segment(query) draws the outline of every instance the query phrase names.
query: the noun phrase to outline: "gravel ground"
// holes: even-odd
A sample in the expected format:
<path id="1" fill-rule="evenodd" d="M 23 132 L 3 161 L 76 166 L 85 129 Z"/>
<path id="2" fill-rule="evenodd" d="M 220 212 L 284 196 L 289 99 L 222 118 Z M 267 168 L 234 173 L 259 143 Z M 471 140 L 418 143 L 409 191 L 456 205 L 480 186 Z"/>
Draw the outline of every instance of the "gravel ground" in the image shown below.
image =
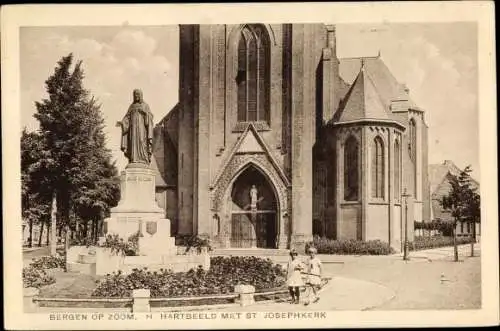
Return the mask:
<path id="1" fill-rule="evenodd" d="M 400 259 L 360 257 L 353 261 L 347 262 L 343 265 L 333 265 L 325 264 L 325 273 L 338 276 L 369 281 L 385 286 L 395 292 L 395 297 L 390 301 L 373 309 L 376 310 L 417 309 L 481 309 L 481 274 L 480 257 L 469 258 L 461 256 L 462 262 L 453 262 L 449 260 L 435 260 L 431 262 L 425 259 L 414 259 L 407 262 Z M 443 274 L 446 281 L 440 281 Z"/>

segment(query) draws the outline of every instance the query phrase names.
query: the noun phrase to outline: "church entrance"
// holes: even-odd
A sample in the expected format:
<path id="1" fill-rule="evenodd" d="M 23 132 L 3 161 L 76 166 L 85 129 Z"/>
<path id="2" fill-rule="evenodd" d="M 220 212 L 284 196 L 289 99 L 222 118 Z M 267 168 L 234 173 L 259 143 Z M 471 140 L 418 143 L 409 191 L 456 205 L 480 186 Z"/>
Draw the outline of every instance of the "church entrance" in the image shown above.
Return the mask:
<path id="1" fill-rule="evenodd" d="M 272 186 L 264 175 L 252 165 L 240 174 L 234 183 L 231 192 L 231 247 L 238 248 L 276 248 L 277 234 L 277 206 L 275 194 Z"/>

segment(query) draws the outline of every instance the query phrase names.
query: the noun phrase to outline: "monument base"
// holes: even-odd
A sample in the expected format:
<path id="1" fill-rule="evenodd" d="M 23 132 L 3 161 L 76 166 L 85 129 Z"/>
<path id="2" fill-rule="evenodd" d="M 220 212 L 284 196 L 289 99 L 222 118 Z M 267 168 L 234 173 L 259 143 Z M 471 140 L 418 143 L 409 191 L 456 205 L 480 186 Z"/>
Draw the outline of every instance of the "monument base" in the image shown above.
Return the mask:
<path id="1" fill-rule="evenodd" d="M 104 231 L 106 235 L 117 235 L 126 242 L 130 237 L 138 234 L 139 255 L 176 255 L 175 238 L 170 236 L 170 221 L 165 218 L 165 211 L 156 204 L 155 195 L 155 173 L 148 165 L 130 163 L 121 174 L 120 178 L 121 182 L 121 197 L 120 201 L 116 207 L 111 209 L 111 213 L 110 217 L 104 220 Z"/>

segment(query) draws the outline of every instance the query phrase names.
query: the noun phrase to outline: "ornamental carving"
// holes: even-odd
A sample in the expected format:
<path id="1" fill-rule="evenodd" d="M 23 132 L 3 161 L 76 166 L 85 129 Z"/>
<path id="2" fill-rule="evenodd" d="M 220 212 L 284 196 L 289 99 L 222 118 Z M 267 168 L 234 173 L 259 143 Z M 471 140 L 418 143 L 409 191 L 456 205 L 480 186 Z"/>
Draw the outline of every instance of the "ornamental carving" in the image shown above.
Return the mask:
<path id="1" fill-rule="evenodd" d="M 153 222 L 154 221 L 150 222 L 146 222 L 146 232 L 151 235 L 154 235 L 157 231 L 157 222 Z"/>
<path id="2" fill-rule="evenodd" d="M 229 188 L 232 183 L 245 168 L 250 165 L 253 165 L 260 169 L 268 178 L 270 180 L 270 184 L 273 185 L 276 191 L 279 204 L 282 211 L 288 211 L 288 189 L 275 168 L 266 155 L 262 154 L 242 154 L 240 155 L 234 155 L 232 159 L 224 170 L 222 175 L 217 182 L 217 184 L 211 192 L 211 209 L 215 211 L 220 211 L 224 197 Z"/>
<path id="3" fill-rule="evenodd" d="M 338 139 L 339 139 L 342 145 L 344 144 L 346 139 L 350 136 L 353 136 L 360 144 L 361 140 L 361 128 L 359 127 L 346 127 L 344 128 L 339 128 L 337 132 Z"/>

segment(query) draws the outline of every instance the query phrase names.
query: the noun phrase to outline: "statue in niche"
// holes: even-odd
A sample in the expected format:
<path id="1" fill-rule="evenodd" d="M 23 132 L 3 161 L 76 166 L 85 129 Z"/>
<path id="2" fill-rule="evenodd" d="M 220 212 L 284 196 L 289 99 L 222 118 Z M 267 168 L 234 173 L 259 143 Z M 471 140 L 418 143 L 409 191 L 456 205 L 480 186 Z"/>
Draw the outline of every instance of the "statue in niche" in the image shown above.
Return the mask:
<path id="1" fill-rule="evenodd" d="M 250 190 L 250 206 L 252 210 L 253 210 L 257 209 L 258 195 L 258 191 L 255 185 L 252 185 L 251 189 Z"/>
<path id="2" fill-rule="evenodd" d="M 129 163 L 141 163 L 149 165 L 151 161 L 153 142 L 153 130 L 154 126 L 153 121 L 153 115 L 150 110 L 149 106 L 143 99 L 142 90 L 136 89 L 133 92 L 133 101 L 126 114 L 121 122 L 117 122 L 117 126 L 121 127 L 122 131 L 121 140 L 121 149 L 129 161 Z"/>

